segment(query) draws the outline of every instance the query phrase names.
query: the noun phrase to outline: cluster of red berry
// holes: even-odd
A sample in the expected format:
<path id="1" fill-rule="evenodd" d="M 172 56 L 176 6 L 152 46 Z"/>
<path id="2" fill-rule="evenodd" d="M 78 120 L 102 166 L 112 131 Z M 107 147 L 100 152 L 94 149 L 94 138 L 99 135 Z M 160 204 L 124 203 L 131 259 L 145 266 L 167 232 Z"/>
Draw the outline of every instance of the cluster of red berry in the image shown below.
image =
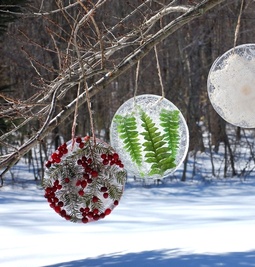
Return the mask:
<path id="1" fill-rule="evenodd" d="M 67 143 L 63 143 L 62 145 L 58 147 L 57 151 L 52 154 L 51 156 L 51 160 L 48 160 L 45 165 L 48 168 L 50 168 L 52 164 L 56 163 L 60 163 L 63 156 L 64 155 L 68 153 Z M 84 148 L 85 144 L 82 139 L 81 137 L 77 137 L 75 141 L 79 144 L 79 148 Z M 90 138 L 91 137 L 87 136 L 85 137 L 84 138 L 85 143 L 86 142 L 90 140 Z"/>
<path id="2" fill-rule="evenodd" d="M 119 204 L 119 196 L 118 199 L 110 197 L 110 193 L 109 190 L 114 190 L 114 186 L 124 186 L 115 182 L 111 184 L 105 180 L 105 176 L 108 177 L 108 172 L 119 172 L 120 170 L 114 169 L 110 166 L 116 165 L 120 168 L 124 167 L 117 153 L 103 145 L 103 152 L 95 151 L 92 153 L 90 145 L 85 147 L 86 142 L 90 140 L 88 136 L 84 138 L 85 143 L 81 137 L 77 137 L 74 142 L 76 142 L 75 149 L 70 152 L 75 153 L 77 149 L 82 149 L 82 155 L 77 158 L 80 152 L 73 157 L 70 157 L 70 160 L 74 159 L 74 162 L 69 166 L 79 166 L 77 170 L 77 174 L 69 176 L 66 171 L 69 164 L 65 155 L 68 154 L 68 149 L 72 145 L 63 144 L 51 155 L 51 159 L 46 163 L 46 167 L 50 170 L 53 164 L 57 163 L 58 168 L 62 168 L 62 165 L 65 171 L 60 175 L 50 177 L 51 181 L 47 185 L 45 189 L 45 198 L 48 200 L 50 207 L 67 220 L 78 221 L 85 223 L 95 220 L 101 219 L 110 214 L 113 208 Z M 70 203 L 67 203 L 65 195 L 69 195 L 68 202 L 75 201 L 75 206 L 78 207 L 79 212 L 75 211 L 75 215 L 70 209 Z M 121 171 L 123 174 L 125 177 L 125 171 Z M 62 164 L 61 160 L 65 160 Z"/>
<path id="3" fill-rule="evenodd" d="M 93 179 L 98 177 L 98 171 L 93 169 L 92 162 L 93 164 L 93 160 L 90 158 L 85 157 L 87 156 L 82 156 L 82 158 L 77 160 L 77 165 L 79 165 L 83 167 L 83 169 L 82 178 L 77 180 L 76 182 L 76 186 L 79 187 L 81 187 L 78 193 L 81 196 L 83 196 L 85 192 L 84 193 L 84 189 L 88 186 L 87 185 L 92 183 Z"/>
<path id="4" fill-rule="evenodd" d="M 105 165 L 109 165 L 107 164 L 113 165 L 115 164 L 121 168 L 125 167 L 124 166 L 121 161 L 118 154 L 116 153 L 111 154 L 113 155 L 109 154 L 108 155 L 106 154 L 102 154 L 101 157 L 103 160 L 103 164 Z"/>
<path id="5" fill-rule="evenodd" d="M 60 163 L 63 156 L 64 155 L 68 153 L 67 144 L 66 143 L 62 144 L 62 145 L 58 147 L 57 151 L 52 154 L 51 156 L 51 160 L 48 160 L 45 165 L 48 168 L 50 168 L 52 164 L 56 163 Z"/>
<path id="6" fill-rule="evenodd" d="M 50 205 L 51 208 L 55 210 L 55 212 L 59 214 L 67 220 L 71 220 L 71 215 L 67 214 L 67 211 L 65 210 L 65 206 L 63 201 L 60 201 L 56 194 L 57 191 L 62 189 L 62 185 L 58 182 L 60 181 L 56 179 L 52 187 L 47 187 L 45 190 L 45 197 L 48 201 Z M 80 208 L 80 212 L 82 217 L 81 220 L 83 223 L 87 223 L 91 220 L 98 220 L 104 218 L 105 216 L 110 214 L 112 210 L 110 208 L 106 208 L 105 211 L 100 213 L 98 208 L 97 210 L 97 208 L 92 209 L 88 207 L 84 207 L 86 208 Z M 97 196 L 93 196 L 92 201 L 92 202 L 96 203 L 99 199 Z M 70 183 L 70 179 L 65 177 L 64 182 L 66 183 Z M 119 203 L 118 200 L 114 200 L 114 204 L 116 207 Z M 107 192 L 107 187 L 101 187 L 101 192 L 105 191 L 105 188 Z"/>
<path id="7" fill-rule="evenodd" d="M 56 213 L 60 214 L 63 217 L 67 220 L 71 220 L 71 216 L 67 214 L 66 210 L 62 207 L 64 207 L 64 203 L 63 201 L 59 201 L 59 198 L 55 196 L 57 191 L 62 189 L 62 185 L 59 182 L 59 180 L 55 180 L 53 186 L 51 187 L 47 187 L 45 190 L 45 198 L 48 200 L 50 207 L 54 209 Z M 69 183 L 69 180 L 65 180 L 65 182 Z M 65 178 L 68 179 L 70 178 Z"/>
<path id="8" fill-rule="evenodd" d="M 84 223 L 86 223 L 90 221 L 88 220 L 93 220 L 97 221 L 97 220 L 105 218 L 105 216 L 109 215 L 110 214 L 112 210 L 109 208 L 105 209 L 105 211 L 101 213 L 100 213 L 99 209 L 96 208 L 92 210 L 88 207 L 84 208 L 80 208 L 80 211 L 82 215 L 82 217 L 81 221 Z"/>

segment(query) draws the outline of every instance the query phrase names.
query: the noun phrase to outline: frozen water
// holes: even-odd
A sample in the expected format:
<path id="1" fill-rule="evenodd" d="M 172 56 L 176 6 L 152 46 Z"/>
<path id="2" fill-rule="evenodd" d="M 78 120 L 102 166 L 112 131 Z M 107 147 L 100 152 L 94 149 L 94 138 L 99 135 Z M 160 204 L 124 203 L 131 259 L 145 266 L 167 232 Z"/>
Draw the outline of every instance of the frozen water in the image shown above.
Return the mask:
<path id="1" fill-rule="evenodd" d="M 118 156 L 110 145 L 96 138 L 96 143 L 91 139 L 84 142 L 84 138 L 78 137 L 74 142 L 70 141 L 60 146 L 51 156 L 50 164 L 47 166 L 46 173 L 43 182 L 43 186 L 45 189 L 45 195 L 52 209 L 62 217 L 73 222 L 81 222 L 85 223 L 101 219 L 110 214 L 113 209 L 117 206 L 123 193 L 124 185 L 126 181 L 126 173 Z"/>
<path id="2" fill-rule="evenodd" d="M 211 103 L 220 116 L 228 122 L 234 125 L 246 128 L 255 128 L 255 122 L 254 116 L 255 112 L 255 44 L 247 44 L 245 45 L 238 46 L 228 51 L 215 61 L 210 71 L 208 78 L 208 92 Z"/>
<path id="3" fill-rule="evenodd" d="M 128 175 L 142 178 L 143 177 L 159 179 L 175 171 L 183 161 L 187 153 L 189 140 L 188 128 L 184 118 L 178 108 L 168 100 L 160 96 L 145 94 L 130 99 L 123 104 L 117 111 L 113 119 L 110 130 L 110 140 L 112 146 L 118 153 L 123 162 L 128 173 Z M 146 132 L 142 125 L 143 121 L 141 119 L 141 110 L 145 112 L 152 120 L 158 130 L 159 136 L 163 136 L 165 132 L 164 131 L 159 118 L 162 110 L 173 111 L 179 111 L 179 142 L 177 150 L 177 154 L 175 160 L 176 167 L 167 169 L 163 174 L 150 174 L 152 163 L 146 162 L 145 155 L 148 151 L 144 151 L 144 147 L 142 145 L 147 141 L 141 133 Z M 125 144 L 118 131 L 118 125 L 115 119 L 117 114 L 126 117 L 132 115 L 135 119 L 137 127 L 139 142 L 142 148 L 142 163 L 140 167 L 133 161 L 129 153 L 125 148 Z M 163 145 L 165 148 L 167 145 Z"/>

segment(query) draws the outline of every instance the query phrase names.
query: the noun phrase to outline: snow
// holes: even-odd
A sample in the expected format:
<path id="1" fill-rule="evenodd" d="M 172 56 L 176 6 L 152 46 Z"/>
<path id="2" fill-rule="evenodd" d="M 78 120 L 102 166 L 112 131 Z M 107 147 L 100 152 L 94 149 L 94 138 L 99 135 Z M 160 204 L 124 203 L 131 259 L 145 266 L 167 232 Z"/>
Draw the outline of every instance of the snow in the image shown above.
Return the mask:
<path id="1" fill-rule="evenodd" d="M 128 267 L 132 266 L 147 267 L 236 267 L 255 266 L 255 180 L 252 174 L 243 181 L 238 178 L 219 179 L 208 182 L 196 180 L 182 183 L 176 178 L 159 185 L 154 184 L 144 185 L 129 178 L 122 200 L 109 216 L 102 220 L 86 224 L 77 224 L 66 221 L 50 209 L 40 186 L 32 180 L 33 175 L 24 168 L 17 166 L 14 172 L 16 183 L 8 183 L 0 189 L 0 267 L 40 267 L 44 266 L 59 267 Z M 32 177 L 29 182 L 24 182 L 28 176 Z"/>

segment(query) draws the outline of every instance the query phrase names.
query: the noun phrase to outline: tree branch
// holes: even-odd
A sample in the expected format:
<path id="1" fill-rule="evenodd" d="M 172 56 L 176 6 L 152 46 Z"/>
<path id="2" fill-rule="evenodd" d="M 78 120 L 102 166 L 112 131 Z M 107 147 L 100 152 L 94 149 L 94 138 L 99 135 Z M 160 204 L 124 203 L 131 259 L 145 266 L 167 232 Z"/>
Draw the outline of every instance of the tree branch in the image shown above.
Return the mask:
<path id="1" fill-rule="evenodd" d="M 158 31 L 120 62 L 115 68 L 108 72 L 100 79 L 91 86 L 89 88 L 90 96 L 93 96 L 102 90 L 119 76 L 124 73 L 146 55 L 148 54 L 153 47 L 185 25 L 195 19 L 203 15 L 207 12 L 221 3 L 226 2 L 226 0 L 205 0 L 196 6 L 190 9 L 185 13 L 174 20 Z M 63 109 L 57 116 L 50 121 L 46 120 L 46 121 L 40 131 L 23 145 L 4 159 L 0 164 L 0 168 L 8 168 L 18 160 L 22 156 L 28 152 L 36 143 L 41 141 L 44 137 L 73 113 L 75 109 L 76 102 L 79 101 L 79 105 L 83 104 L 86 100 L 86 93 L 84 92 Z M 50 87 L 57 91 L 61 88 L 65 87 L 68 80 L 70 85 L 70 72 L 63 77 L 53 82 Z M 82 78 L 79 71 L 72 78 L 71 86 L 77 85 Z M 108 53 L 112 53 L 110 49 Z"/>

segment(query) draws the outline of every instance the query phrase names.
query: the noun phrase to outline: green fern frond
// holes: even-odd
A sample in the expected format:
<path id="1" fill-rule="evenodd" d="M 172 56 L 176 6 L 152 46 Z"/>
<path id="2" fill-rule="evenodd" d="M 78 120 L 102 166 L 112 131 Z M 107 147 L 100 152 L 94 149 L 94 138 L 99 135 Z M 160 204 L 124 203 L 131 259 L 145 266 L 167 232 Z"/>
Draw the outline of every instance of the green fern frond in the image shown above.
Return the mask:
<path id="1" fill-rule="evenodd" d="M 167 144 L 164 140 L 164 135 L 162 135 L 151 118 L 142 110 L 140 110 L 141 116 L 142 124 L 141 124 L 145 131 L 141 133 L 146 141 L 142 144 L 144 151 L 149 152 L 145 154 L 145 162 L 152 163 L 149 175 L 157 175 L 155 174 L 163 175 L 166 170 L 170 169 L 175 167 L 174 158 L 172 158 L 171 153 L 167 153 L 170 151 L 165 145 Z"/>
<path id="2" fill-rule="evenodd" d="M 124 145 L 124 149 L 130 154 L 131 158 L 137 165 L 137 166 L 141 166 L 142 160 L 142 148 L 139 142 L 139 135 L 137 129 L 137 125 L 135 117 L 130 115 L 125 117 L 120 115 L 115 115 L 114 119 L 117 125 L 117 130 L 119 134 L 119 136 L 123 141 Z"/>
<path id="3" fill-rule="evenodd" d="M 172 157 L 176 158 L 178 148 L 179 148 L 180 139 L 179 128 L 179 111 L 177 110 L 171 111 L 163 109 L 160 114 L 160 119 L 161 123 L 160 125 L 162 126 L 165 133 L 164 135 L 164 139 L 167 143 L 170 151 L 171 151 L 172 155 Z"/>

